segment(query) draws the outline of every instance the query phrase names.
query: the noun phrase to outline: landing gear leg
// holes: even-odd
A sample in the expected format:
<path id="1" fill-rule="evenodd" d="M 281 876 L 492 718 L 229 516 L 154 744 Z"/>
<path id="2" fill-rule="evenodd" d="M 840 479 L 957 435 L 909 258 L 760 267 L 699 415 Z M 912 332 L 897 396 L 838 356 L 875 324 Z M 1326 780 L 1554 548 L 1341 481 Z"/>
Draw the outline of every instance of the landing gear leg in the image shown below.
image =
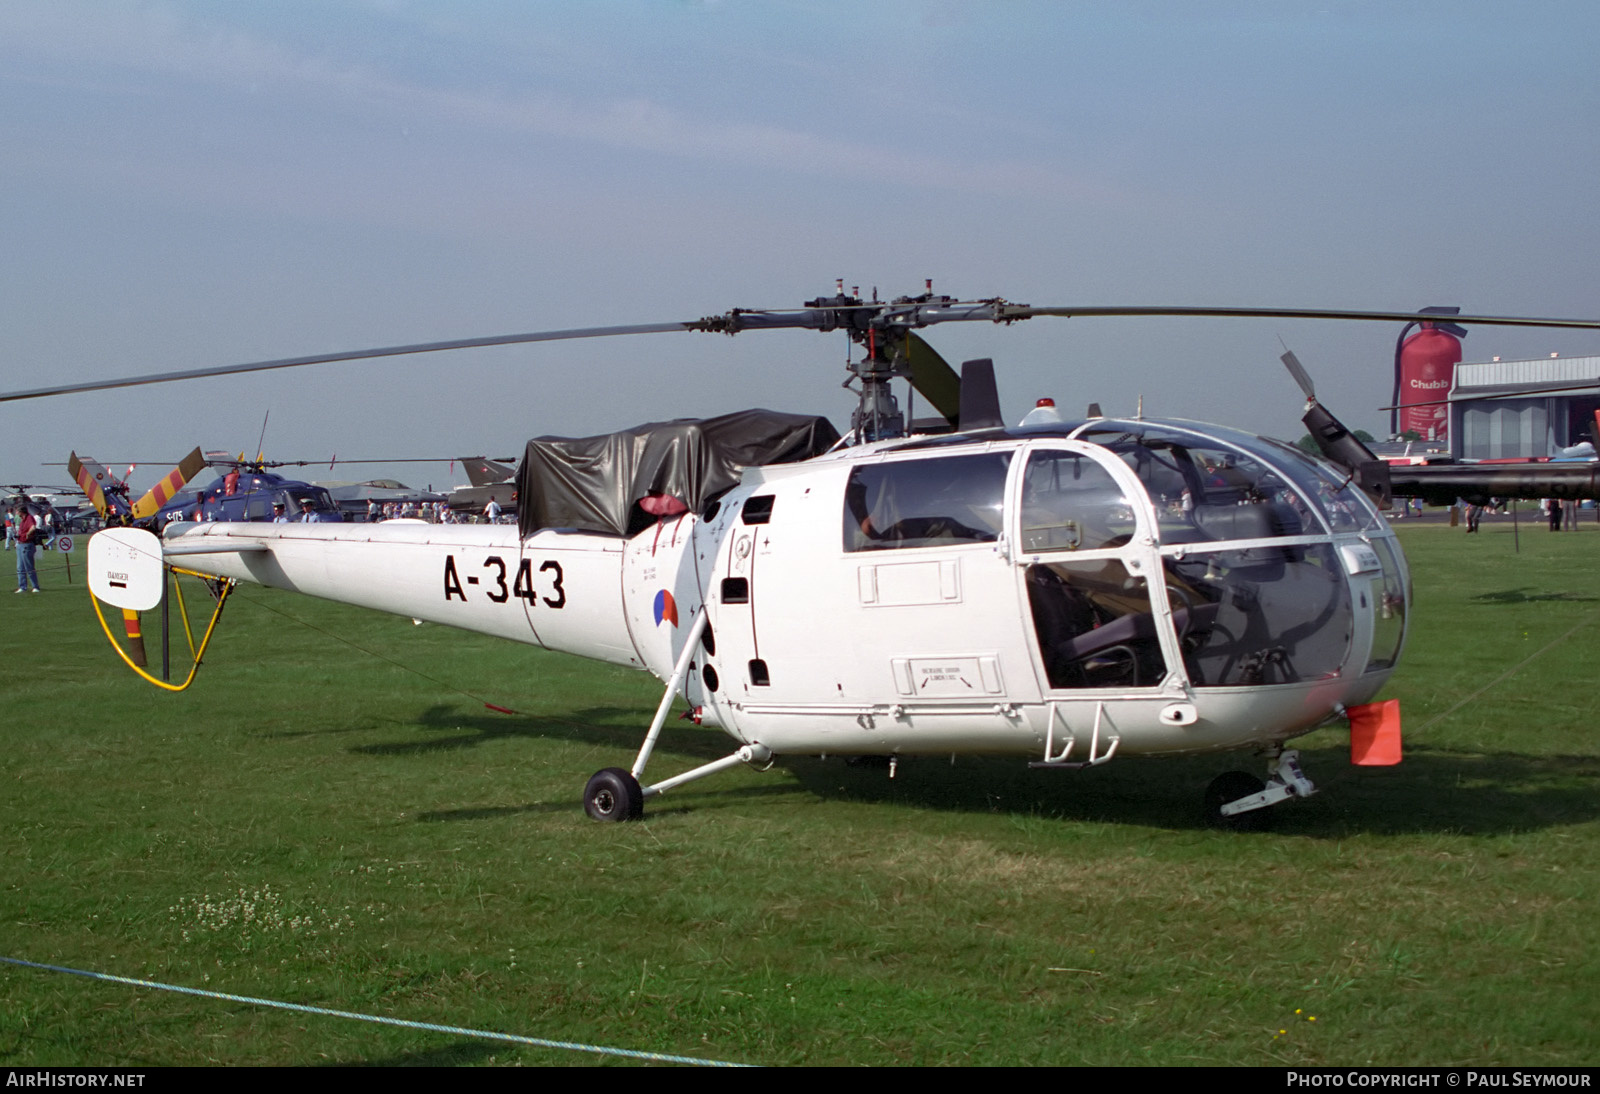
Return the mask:
<path id="1" fill-rule="evenodd" d="M 655 716 L 631 771 L 615 768 L 602 769 L 590 778 L 584 793 L 585 812 L 593 819 L 603 821 L 636 820 L 642 818 L 645 793 L 639 780 L 650 757 L 675 695 L 685 675 L 707 623 L 707 614 L 703 605 L 694 620 Z"/>
<path id="2" fill-rule="evenodd" d="M 617 768 L 608 768 L 596 773 L 590 780 L 585 791 L 585 811 L 593 819 L 604 821 L 635 820 L 642 817 L 644 800 L 676 787 L 742 764 L 769 764 L 773 758 L 771 751 L 760 744 L 748 744 L 730 755 L 644 788 L 631 773 Z"/>
<path id="3" fill-rule="evenodd" d="M 1262 795 L 1265 789 L 1263 781 L 1251 774 L 1241 771 L 1230 771 L 1217 776 L 1209 785 L 1204 796 L 1204 814 L 1208 825 L 1236 831 L 1259 831 L 1268 828 L 1271 818 L 1269 812 L 1261 805 L 1255 805 L 1242 812 L 1236 811 L 1242 803 Z"/>
<path id="4" fill-rule="evenodd" d="M 1264 782 L 1245 772 L 1227 772 L 1213 780 L 1205 793 L 1205 811 L 1208 822 L 1214 825 L 1242 831 L 1260 831 L 1270 825 L 1269 807 L 1293 797 L 1307 797 L 1316 792 L 1316 787 L 1302 772 L 1297 751 L 1272 748 L 1267 751 L 1268 780 Z"/>
<path id="5" fill-rule="evenodd" d="M 707 624 L 707 610 L 702 606 L 690 630 L 653 721 L 631 771 L 614 768 L 603 769 L 592 776 L 586 787 L 584 799 L 585 811 L 593 819 L 604 821 L 636 820 L 642 817 L 644 800 L 681 785 L 742 764 L 770 764 L 773 756 L 770 750 L 758 743 L 744 745 L 731 755 L 646 787 L 640 781 L 675 696 L 693 658 Z"/>

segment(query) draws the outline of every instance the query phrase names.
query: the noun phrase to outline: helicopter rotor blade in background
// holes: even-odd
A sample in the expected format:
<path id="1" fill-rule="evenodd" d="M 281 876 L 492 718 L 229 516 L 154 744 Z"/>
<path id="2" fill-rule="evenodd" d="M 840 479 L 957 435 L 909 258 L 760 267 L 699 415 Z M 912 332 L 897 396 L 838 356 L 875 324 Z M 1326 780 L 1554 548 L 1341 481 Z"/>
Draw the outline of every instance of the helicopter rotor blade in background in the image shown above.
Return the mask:
<path id="1" fill-rule="evenodd" d="M 1600 467 L 1592 461 L 1510 464 L 1464 464 L 1400 465 L 1388 469 L 1394 496 L 1419 498 L 1431 505 L 1449 506 L 1459 498 L 1477 504 L 1487 504 L 1490 498 L 1513 498 L 1531 500 L 1550 498 L 1578 500 L 1600 496 Z"/>
<path id="2" fill-rule="evenodd" d="M 1316 399 L 1312 377 L 1288 348 L 1280 358 L 1305 395 L 1307 402 L 1302 422 L 1326 459 L 1346 469 L 1356 483 L 1385 509 L 1392 503 L 1393 491 L 1388 464 L 1381 460 L 1332 413 Z"/>
<path id="3" fill-rule="evenodd" d="M 264 458 L 264 438 L 270 416 L 270 408 L 264 413 L 263 424 L 260 435 L 258 439 L 258 449 L 255 460 L 259 464 Z"/>
<path id="4" fill-rule="evenodd" d="M 109 504 L 101 484 L 110 478 L 109 473 L 99 464 L 92 460 L 81 459 L 73 450 L 68 461 L 68 471 L 81 488 L 99 515 L 104 519 L 108 514 Z"/>
<path id="5" fill-rule="evenodd" d="M 201 448 L 197 447 L 180 462 L 177 467 L 166 475 L 132 506 L 132 516 L 136 519 L 145 519 L 153 516 L 176 495 L 186 483 L 208 465 Z"/>
<path id="6" fill-rule="evenodd" d="M 1305 395 L 1308 401 L 1316 402 L 1313 380 L 1300 363 L 1293 352 L 1287 350 L 1280 358 Z"/>

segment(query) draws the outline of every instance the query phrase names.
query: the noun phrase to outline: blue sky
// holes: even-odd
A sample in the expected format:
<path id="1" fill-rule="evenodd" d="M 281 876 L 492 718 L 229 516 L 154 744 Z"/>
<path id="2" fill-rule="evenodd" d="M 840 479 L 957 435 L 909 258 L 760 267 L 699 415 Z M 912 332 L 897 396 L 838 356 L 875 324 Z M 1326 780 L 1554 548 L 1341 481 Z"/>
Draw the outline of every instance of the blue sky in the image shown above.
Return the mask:
<path id="1" fill-rule="evenodd" d="M 1600 316 L 1595 281 L 1600 76 L 1591 60 L 1600 14 L 1591 4 L 808 2 L 603 3 L 72 3 L 7 0 L 0 20 L 0 389 L 403 342 L 576 326 L 689 319 L 739 306 L 792 307 L 845 281 L 891 295 L 920 289 L 1045 304 L 1212 304 L 1405 309 L 1452 303 L 1484 313 Z M 72 447 L 108 460 L 173 458 L 192 447 L 251 449 L 269 408 L 268 455 L 296 458 L 514 453 L 532 434 L 590 434 L 643 421 L 762 405 L 848 417 L 841 337 L 796 332 L 719 337 L 680 334 L 356 364 L 8 405 L 0 411 L 0 481 L 39 481 Z M 1010 414 L 1049 394 L 1074 410 L 1095 399 L 1110 410 L 1203 418 L 1293 438 L 1300 434 L 1297 393 L 1277 362 L 1281 336 L 1316 373 L 1321 395 L 1353 424 L 1381 431 L 1395 328 L 1288 322 L 1037 320 L 1013 328 L 941 327 L 932 340 L 949 359 L 994 356 Z M 1479 329 L 1467 338 L 1467 359 L 1597 351 L 1590 335 Z M 445 466 L 399 475 L 444 485 Z"/>

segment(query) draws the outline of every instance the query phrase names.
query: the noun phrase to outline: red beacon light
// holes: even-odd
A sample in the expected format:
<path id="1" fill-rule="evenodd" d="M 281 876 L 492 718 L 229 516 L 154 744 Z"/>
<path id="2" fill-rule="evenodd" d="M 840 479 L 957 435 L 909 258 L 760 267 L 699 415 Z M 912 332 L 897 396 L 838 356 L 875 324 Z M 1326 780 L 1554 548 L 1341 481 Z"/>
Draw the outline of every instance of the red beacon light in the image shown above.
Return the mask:
<path id="1" fill-rule="evenodd" d="M 1064 420 L 1057 409 L 1054 399 L 1049 397 L 1044 397 L 1037 400 L 1033 409 L 1026 414 L 1020 423 L 1022 427 L 1060 423 Z"/>

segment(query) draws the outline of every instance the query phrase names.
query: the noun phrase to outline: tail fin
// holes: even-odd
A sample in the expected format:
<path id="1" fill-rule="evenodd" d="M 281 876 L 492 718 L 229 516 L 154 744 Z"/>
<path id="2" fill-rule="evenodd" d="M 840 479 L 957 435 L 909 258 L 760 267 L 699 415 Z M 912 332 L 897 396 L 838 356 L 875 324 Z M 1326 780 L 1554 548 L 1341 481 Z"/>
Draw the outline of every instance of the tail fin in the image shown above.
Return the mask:
<path id="1" fill-rule="evenodd" d="M 460 461 L 472 485 L 477 486 L 486 486 L 498 484 L 511 478 L 515 473 L 515 469 L 483 457 L 461 457 Z"/>

